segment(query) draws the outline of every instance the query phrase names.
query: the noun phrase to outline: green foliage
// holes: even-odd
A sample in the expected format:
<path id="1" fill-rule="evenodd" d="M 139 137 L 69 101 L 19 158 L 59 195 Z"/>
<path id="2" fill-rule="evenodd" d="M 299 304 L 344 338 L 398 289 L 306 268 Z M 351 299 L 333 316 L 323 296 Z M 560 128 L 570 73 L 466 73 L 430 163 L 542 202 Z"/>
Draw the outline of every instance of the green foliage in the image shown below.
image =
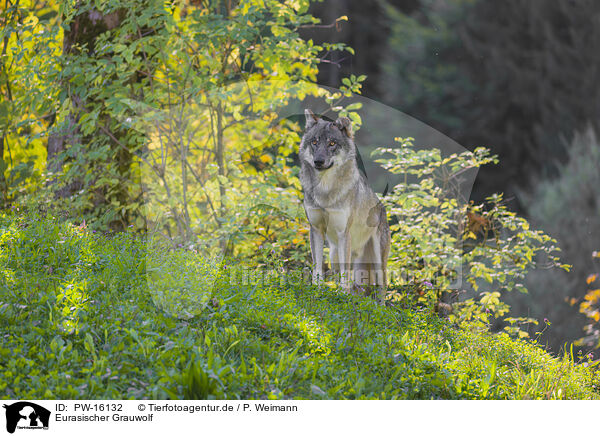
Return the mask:
<path id="1" fill-rule="evenodd" d="M 596 373 L 574 362 L 570 355 L 555 359 L 534 344 L 483 331 L 454 329 L 451 324 L 430 314 L 428 310 L 381 307 L 366 299 L 294 283 L 281 284 L 281 276 L 247 284 L 219 265 L 210 292 L 211 302 L 191 318 L 184 307 L 163 310 L 152 303 L 154 291 L 147 286 L 146 259 L 149 254 L 143 240 L 123 234 L 112 238 L 50 218 L 31 215 L 0 216 L 0 327 L 3 339 L 0 348 L 0 389 L 3 398 L 175 398 L 179 399 L 244 398 L 269 399 L 286 398 L 415 398 L 573 398 L 598 398 Z M 177 249 L 170 252 L 179 263 L 206 265 L 203 257 L 189 250 Z M 164 263 L 162 273 L 174 276 L 180 269 L 175 261 Z M 182 298 L 195 292 L 200 302 L 205 296 L 205 289 L 181 289 Z"/>
<path id="2" fill-rule="evenodd" d="M 57 25 L 58 13 L 55 6 L 46 2 L 35 2 L 27 1 L 13 2 L 7 0 L 0 10 L 0 79 L 0 208 L 8 206 L 21 197 L 29 195 L 40 189 L 42 184 L 41 173 L 45 168 L 47 131 L 53 120 L 52 114 L 55 109 L 57 98 L 57 58 L 60 52 L 59 29 Z"/>
<path id="3" fill-rule="evenodd" d="M 64 134 L 65 148 L 57 157 L 61 162 L 62 174 L 61 183 L 57 187 L 68 192 L 68 204 L 72 214 L 85 218 L 97 228 L 111 228 L 121 230 L 133 223 L 139 231 L 144 225 L 143 220 L 137 220 L 143 200 L 139 179 L 139 156 L 146 139 L 126 121 L 136 115 L 126 104 L 127 99 L 142 97 L 151 102 L 162 97 L 150 92 L 156 76 L 160 74 L 159 67 L 170 38 L 168 27 L 173 25 L 173 17 L 160 1 L 134 1 L 127 2 L 108 1 L 102 3 L 87 1 L 72 5 L 68 3 L 63 4 L 64 51 L 61 58 L 61 81 L 70 85 L 61 88 L 56 134 Z"/>
<path id="4" fill-rule="evenodd" d="M 272 156 L 287 156 L 294 151 L 295 123 L 277 122 L 277 112 L 292 99 L 318 93 L 315 83 L 320 51 L 345 49 L 343 44 L 316 45 L 299 37 L 298 28 L 319 21 L 307 13 L 308 0 L 289 2 L 245 0 L 240 2 L 182 2 L 166 7 L 163 1 L 103 1 L 61 2 L 56 5 L 36 5 L 29 13 L 24 6 L 13 6 L 2 12 L 4 44 L 4 96 L 0 111 L 3 146 L 0 155 L 0 186 L 5 204 L 18 188 L 22 194 L 43 189 L 38 170 L 47 169 L 50 187 L 63 201 L 62 207 L 70 217 L 82 217 L 96 229 L 143 230 L 149 225 L 175 243 L 193 241 L 196 233 L 210 232 L 222 246 L 241 223 L 233 220 L 230 211 L 253 193 L 246 182 L 253 176 L 244 157 L 257 157 L 262 166 L 276 165 L 265 178 L 272 178 L 283 164 Z M 56 206 L 56 197 L 42 193 L 42 202 Z M 261 205 L 251 199 L 243 207 L 247 212 Z M 348 89 L 357 91 L 359 80 L 353 77 Z M 30 179 L 35 165 L 38 176 L 34 185 Z"/>
<path id="5" fill-rule="evenodd" d="M 478 320 L 487 325 L 493 317 L 500 317 L 507 314 L 509 307 L 502 299 L 504 293 L 516 290 L 527 292 L 523 281 L 528 270 L 539 266 L 568 268 L 559 262 L 554 240 L 541 231 L 531 229 L 528 221 L 508 210 L 501 195 L 493 195 L 483 204 L 467 203 L 461 194 L 465 188 L 461 184 L 461 175 L 498 160 L 483 148 L 443 157 L 439 149 L 415 150 L 411 139 L 396 138 L 400 147 L 376 149 L 375 154 L 390 156 L 377 161 L 390 172 L 404 176 L 404 182 L 396 186 L 385 199 L 392 219 L 392 245 L 389 265 L 392 280 L 400 273 L 395 282 L 400 285 L 413 285 L 422 300 L 435 301 L 451 289 L 469 289 L 470 293 L 455 304 L 455 313 L 450 317 L 458 322 Z M 397 293 L 392 299 L 401 300 L 406 293 Z"/>
<path id="6" fill-rule="evenodd" d="M 315 21 L 307 12 L 308 1 L 292 3 L 243 1 L 223 15 L 212 7 L 193 11 L 177 22 L 177 30 L 169 42 L 167 64 L 176 63 L 174 67 L 164 68 L 164 80 L 154 83 L 153 94 L 161 97 L 154 102 L 128 100 L 127 104 L 137 112 L 132 123 L 150 139 L 142 156 L 142 181 L 145 187 L 145 217 L 153 241 L 168 241 L 173 244 L 191 245 L 210 256 L 220 252 L 261 263 L 275 252 L 289 259 L 289 264 L 297 264 L 307 257 L 305 238 L 297 236 L 307 231 L 300 202 L 300 186 L 296 169 L 291 166 L 292 156 L 298 149 L 300 131 L 296 123 L 281 119 L 279 114 L 294 99 L 302 99 L 308 95 L 325 95 L 315 84 L 319 51 L 344 48 L 342 44 L 317 46 L 300 38 L 297 32 L 298 26 Z M 362 78 L 352 76 L 343 87 L 346 93 L 359 91 Z M 331 100 L 339 101 L 344 96 L 337 96 Z"/>
<path id="7" fill-rule="evenodd" d="M 219 278 L 218 274 L 219 270 L 215 263 L 206 261 L 202 258 L 191 258 L 182 251 L 170 252 L 170 246 L 153 246 L 146 256 L 146 265 L 149 290 L 155 305 L 166 312 L 183 319 L 190 318 L 201 313 L 208 303 L 212 293 L 214 282 Z"/>

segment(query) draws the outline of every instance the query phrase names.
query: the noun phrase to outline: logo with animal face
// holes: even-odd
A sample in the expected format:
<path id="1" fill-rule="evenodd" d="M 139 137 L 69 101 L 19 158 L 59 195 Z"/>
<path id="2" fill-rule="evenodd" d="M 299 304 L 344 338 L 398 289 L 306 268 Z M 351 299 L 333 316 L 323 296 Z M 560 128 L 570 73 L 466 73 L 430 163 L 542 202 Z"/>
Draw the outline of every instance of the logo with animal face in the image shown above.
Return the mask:
<path id="1" fill-rule="evenodd" d="M 352 139 L 353 135 L 350 120 L 345 117 L 340 117 L 334 122 L 325 120 L 316 116 L 311 110 L 306 109 L 305 113 L 306 119 L 306 133 L 304 135 L 300 153 L 303 160 L 318 171 L 325 171 L 342 162 L 349 158 L 353 158 L 355 154 L 355 147 Z"/>
<path id="2" fill-rule="evenodd" d="M 31 402 L 22 401 L 7 405 L 2 405 L 6 410 L 6 428 L 9 433 L 14 433 L 17 428 L 22 429 L 48 429 L 50 416 L 51 412 L 43 407 Z"/>

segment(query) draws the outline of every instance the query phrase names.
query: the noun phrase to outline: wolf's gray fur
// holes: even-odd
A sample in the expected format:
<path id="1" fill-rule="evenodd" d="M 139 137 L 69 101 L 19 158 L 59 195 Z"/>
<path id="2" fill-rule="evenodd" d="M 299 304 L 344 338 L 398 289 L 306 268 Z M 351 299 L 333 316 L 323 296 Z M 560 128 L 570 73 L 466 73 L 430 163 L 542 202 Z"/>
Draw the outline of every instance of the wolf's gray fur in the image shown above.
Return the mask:
<path id="1" fill-rule="evenodd" d="M 385 299 L 387 276 L 387 263 L 390 245 L 390 233 L 385 208 L 368 185 L 364 176 L 357 167 L 356 152 L 350 119 L 342 116 L 332 123 L 317 117 L 312 111 L 305 109 L 306 129 L 301 142 L 299 155 L 301 164 L 300 179 L 304 192 L 304 206 L 310 226 L 310 242 L 313 264 L 313 283 L 323 279 L 323 256 L 324 240 L 328 241 L 332 269 L 340 273 L 341 282 L 345 290 L 352 291 L 352 279 L 357 286 L 377 287 L 380 301 Z"/>

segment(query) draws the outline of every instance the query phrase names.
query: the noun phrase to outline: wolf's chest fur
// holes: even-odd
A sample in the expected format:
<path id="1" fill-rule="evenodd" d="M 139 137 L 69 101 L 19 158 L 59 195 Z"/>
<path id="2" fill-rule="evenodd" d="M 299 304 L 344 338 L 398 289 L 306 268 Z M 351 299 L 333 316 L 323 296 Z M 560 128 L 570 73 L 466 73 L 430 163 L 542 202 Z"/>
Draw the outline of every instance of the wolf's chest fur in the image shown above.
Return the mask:
<path id="1" fill-rule="evenodd" d="M 367 241 L 375 234 L 377 227 L 370 223 L 369 217 L 378 202 L 377 197 L 365 183 L 356 168 L 356 172 L 352 171 L 342 174 L 338 171 L 329 171 L 317 179 L 312 187 L 312 191 L 305 199 L 305 207 L 308 219 L 312 226 L 322 229 L 330 246 L 338 246 L 340 236 L 344 233 L 351 235 L 351 251 L 354 256 L 360 256 Z"/>

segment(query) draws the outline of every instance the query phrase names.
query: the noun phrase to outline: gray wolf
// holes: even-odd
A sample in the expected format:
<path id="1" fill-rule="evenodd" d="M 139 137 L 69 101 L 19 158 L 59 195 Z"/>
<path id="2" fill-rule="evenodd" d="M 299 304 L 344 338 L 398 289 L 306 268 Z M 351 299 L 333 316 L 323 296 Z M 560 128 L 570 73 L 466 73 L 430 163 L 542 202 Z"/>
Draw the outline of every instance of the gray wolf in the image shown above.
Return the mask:
<path id="1" fill-rule="evenodd" d="M 310 243 L 313 265 L 312 283 L 319 283 L 324 277 L 323 253 L 325 239 L 329 245 L 331 268 L 339 274 L 342 287 L 348 292 L 352 292 L 354 283 L 357 288 L 377 289 L 379 301 L 383 303 L 386 295 L 387 263 L 390 246 L 390 231 L 384 206 L 368 184 L 365 177 L 359 170 L 356 159 L 357 151 L 353 138 L 351 122 L 347 117 L 340 117 L 333 123 L 318 117 L 307 108 L 305 112 L 306 122 L 305 132 L 301 140 L 299 156 L 301 165 L 300 178 L 304 193 L 304 207 L 310 226 Z"/>

